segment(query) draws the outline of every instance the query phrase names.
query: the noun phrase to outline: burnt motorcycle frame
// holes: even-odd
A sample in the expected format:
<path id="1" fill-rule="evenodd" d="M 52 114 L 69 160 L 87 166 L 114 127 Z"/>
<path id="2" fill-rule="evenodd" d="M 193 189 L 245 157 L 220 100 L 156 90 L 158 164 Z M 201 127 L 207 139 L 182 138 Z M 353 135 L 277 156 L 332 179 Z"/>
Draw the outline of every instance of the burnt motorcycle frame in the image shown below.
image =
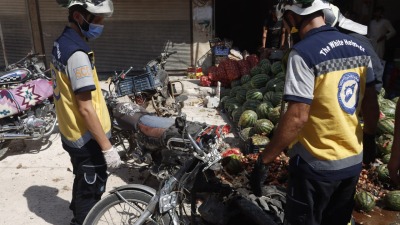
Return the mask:
<path id="1" fill-rule="evenodd" d="M 264 212 L 261 208 L 242 196 L 242 194 L 229 186 L 222 184 L 221 180 L 216 179 L 214 171 L 221 169 L 220 162 L 222 158 L 219 148 L 222 140 L 215 137 L 211 139 L 206 147 L 201 147 L 187 131 L 186 119 L 184 115 L 176 118 L 176 122 L 189 142 L 187 147 L 192 149 L 192 156 L 174 175 L 162 181 L 157 191 L 150 187 L 137 184 L 130 184 L 119 187 L 111 191 L 109 195 L 99 201 L 91 210 L 84 221 L 84 225 L 117 224 L 130 224 L 134 225 L 147 224 L 197 224 L 196 219 L 199 215 L 198 212 L 202 212 L 202 216 L 207 218 L 207 224 L 232 224 L 233 220 L 239 218 L 238 215 L 247 219 L 247 224 L 268 225 L 277 225 L 273 218 L 268 214 Z M 208 193 L 209 198 L 206 198 L 201 206 L 197 207 L 198 196 L 195 193 Z M 190 213 L 187 212 L 184 203 L 190 202 Z M 116 218 L 118 214 L 122 218 Z"/>

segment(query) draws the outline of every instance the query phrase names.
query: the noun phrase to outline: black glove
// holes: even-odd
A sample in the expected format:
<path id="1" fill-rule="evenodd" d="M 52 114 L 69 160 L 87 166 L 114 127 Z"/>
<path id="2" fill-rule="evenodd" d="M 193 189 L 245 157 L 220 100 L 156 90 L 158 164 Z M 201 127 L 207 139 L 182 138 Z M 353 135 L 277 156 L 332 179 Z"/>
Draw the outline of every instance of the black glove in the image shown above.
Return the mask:
<path id="1" fill-rule="evenodd" d="M 252 192 L 257 196 L 261 196 L 262 194 L 262 187 L 268 176 L 268 167 L 262 162 L 262 158 L 261 155 L 259 155 L 256 162 L 250 175 L 249 181 Z"/>
<path id="2" fill-rule="evenodd" d="M 374 162 L 376 158 L 377 154 L 377 151 L 375 139 L 375 135 L 364 133 L 363 134 L 363 163 L 367 165 Z"/>

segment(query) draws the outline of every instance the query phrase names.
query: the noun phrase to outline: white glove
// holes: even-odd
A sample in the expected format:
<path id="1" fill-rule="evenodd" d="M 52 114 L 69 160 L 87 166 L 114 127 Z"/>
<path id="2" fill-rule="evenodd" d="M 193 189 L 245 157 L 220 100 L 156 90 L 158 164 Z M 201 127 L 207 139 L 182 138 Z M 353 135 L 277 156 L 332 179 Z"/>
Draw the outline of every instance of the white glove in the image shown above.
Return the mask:
<path id="1" fill-rule="evenodd" d="M 111 147 L 111 149 L 104 151 L 102 151 L 108 168 L 115 169 L 119 167 L 122 163 L 122 162 L 119 155 L 117 150 L 113 147 Z"/>

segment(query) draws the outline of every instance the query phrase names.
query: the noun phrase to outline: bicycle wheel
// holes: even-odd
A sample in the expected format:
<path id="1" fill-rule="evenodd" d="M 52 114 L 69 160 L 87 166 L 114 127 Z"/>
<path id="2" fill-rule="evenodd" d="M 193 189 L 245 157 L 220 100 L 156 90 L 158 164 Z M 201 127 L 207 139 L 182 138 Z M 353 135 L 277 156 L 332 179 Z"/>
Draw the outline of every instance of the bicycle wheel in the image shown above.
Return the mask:
<path id="1" fill-rule="evenodd" d="M 103 225 L 122 224 L 126 225 L 133 224 L 137 220 L 148 204 L 152 196 L 152 195 L 141 190 L 123 190 L 118 192 L 131 204 L 136 207 L 131 206 L 120 198 L 114 193 L 113 193 L 102 199 L 93 207 L 87 216 L 83 224 L 84 225 Z M 147 225 L 166 224 L 171 224 L 171 219 L 169 214 L 159 215 L 156 211 L 154 216 L 153 214 L 150 220 L 143 223 Z"/>

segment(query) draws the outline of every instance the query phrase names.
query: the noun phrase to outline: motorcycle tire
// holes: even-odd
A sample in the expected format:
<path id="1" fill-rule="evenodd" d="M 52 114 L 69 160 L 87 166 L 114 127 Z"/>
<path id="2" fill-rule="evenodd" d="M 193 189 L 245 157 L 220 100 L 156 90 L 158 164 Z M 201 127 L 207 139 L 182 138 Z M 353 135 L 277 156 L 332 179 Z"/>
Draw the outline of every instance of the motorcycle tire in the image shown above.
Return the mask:
<path id="1" fill-rule="evenodd" d="M 231 206 L 240 213 L 236 216 L 234 216 L 227 224 L 231 224 L 243 223 L 238 221 L 240 220 L 245 220 L 247 225 L 279 225 L 273 219 L 270 215 L 266 214 L 261 208 L 253 203 L 247 199 L 241 197 L 237 197 L 239 198 L 232 199 Z"/>
<path id="2" fill-rule="evenodd" d="M 133 224 L 139 217 L 141 213 L 125 202 L 114 193 L 112 193 L 99 201 L 90 211 L 87 216 L 83 224 L 83 225 L 124 224 Z M 151 200 L 152 195 L 143 191 L 139 190 L 123 190 L 118 192 L 130 203 L 139 208 L 143 211 Z M 161 215 L 156 213 L 157 214 L 151 216 L 152 221 L 148 221 L 144 224 L 148 225 L 152 225 L 163 224 L 167 225 L 172 224 L 172 219 L 169 214 L 165 214 Z"/>
<path id="3" fill-rule="evenodd" d="M 4 141 L 0 141 L 0 160 L 4 158 L 9 149 L 9 146 L 11 142 L 11 140 L 2 140 Z"/>

